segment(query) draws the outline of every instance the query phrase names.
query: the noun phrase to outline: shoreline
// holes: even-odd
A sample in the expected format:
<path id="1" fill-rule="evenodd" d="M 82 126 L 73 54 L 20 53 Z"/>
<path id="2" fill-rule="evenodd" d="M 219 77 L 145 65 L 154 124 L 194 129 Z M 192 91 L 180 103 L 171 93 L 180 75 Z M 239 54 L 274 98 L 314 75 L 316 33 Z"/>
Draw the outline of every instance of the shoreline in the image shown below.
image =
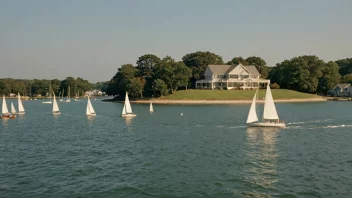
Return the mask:
<path id="1" fill-rule="evenodd" d="M 138 104 L 148 104 L 152 102 L 152 103 L 157 104 L 249 104 L 253 101 L 251 100 L 170 100 L 154 99 L 151 99 L 147 100 L 130 100 L 131 103 Z M 274 100 L 275 103 L 285 103 L 304 102 L 324 102 L 328 101 L 327 99 L 323 98 L 309 98 L 305 99 L 282 99 Z M 105 101 L 107 102 L 111 102 L 122 103 L 125 101 Z M 264 103 L 264 100 L 259 100 L 256 102 L 263 103 Z"/>

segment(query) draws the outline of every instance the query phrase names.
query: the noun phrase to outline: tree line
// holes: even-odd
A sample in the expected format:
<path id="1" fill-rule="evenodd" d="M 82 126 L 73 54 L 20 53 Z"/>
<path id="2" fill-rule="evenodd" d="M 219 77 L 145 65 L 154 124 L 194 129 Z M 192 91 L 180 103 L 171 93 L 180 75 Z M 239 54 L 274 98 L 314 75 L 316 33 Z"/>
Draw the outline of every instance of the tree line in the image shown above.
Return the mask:
<path id="1" fill-rule="evenodd" d="M 350 58 L 326 62 L 313 55 L 300 56 L 278 63 L 274 66 L 268 66 L 265 60 L 260 57 L 253 56 L 245 58 L 238 56 L 225 63 L 221 56 L 208 51 L 205 52 L 199 51 L 198 52 L 190 53 L 183 56 L 182 61 L 176 61 L 168 55 L 162 59 L 152 54 L 147 54 L 138 58 L 136 65 L 128 64 L 122 65 L 107 85 L 107 93 L 110 95 L 120 95 L 122 98 L 127 90 L 130 95 L 137 97 L 150 96 L 164 96 L 172 93 L 179 89 L 195 88 L 195 82 L 200 79 L 204 79 L 204 72 L 209 64 L 218 65 L 224 64 L 235 65 L 240 63 L 243 65 L 252 65 L 256 67 L 263 78 L 270 79 L 274 88 L 284 88 L 309 93 L 318 93 L 325 94 L 330 90 L 339 82 L 352 83 L 352 59 Z"/>
<path id="2" fill-rule="evenodd" d="M 70 97 L 75 96 L 78 92 L 81 96 L 85 91 L 88 91 L 94 89 L 102 90 L 103 89 L 107 89 L 107 82 L 99 82 L 95 84 L 90 83 L 90 82 L 79 77 L 75 79 L 72 77 L 68 77 L 63 80 L 54 79 L 50 80 L 44 79 L 35 79 L 31 80 L 6 78 L 0 80 L 0 94 L 3 95 L 9 96 L 10 92 L 15 94 L 19 93 L 26 96 L 35 96 L 39 95 L 44 96 L 48 96 L 50 87 L 55 94 L 56 95 L 61 95 L 68 96 L 68 87 L 70 87 Z"/>

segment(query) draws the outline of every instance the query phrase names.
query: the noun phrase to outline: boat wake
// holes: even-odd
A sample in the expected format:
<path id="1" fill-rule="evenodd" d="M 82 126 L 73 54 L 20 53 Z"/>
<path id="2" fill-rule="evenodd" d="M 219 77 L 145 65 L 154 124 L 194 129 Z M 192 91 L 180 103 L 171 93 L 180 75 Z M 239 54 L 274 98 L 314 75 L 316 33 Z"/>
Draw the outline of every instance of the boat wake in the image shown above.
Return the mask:
<path id="1" fill-rule="evenodd" d="M 297 125 L 302 124 L 313 123 L 326 122 L 331 120 L 333 119 L 326 119 L 324 120 L 316 120 L 312 121 L 300 122 L 292 122 L 286 124 L 288 125 Z"/>
<path id="2" fill-rule="evenodd" d="M 334 125 L 316 126 L 312 125 L 302 126 L 289 126 L 284 129 L 291 129 L 306 130 L 323 129 L 327 129 L 344 128 L 352 128 L 352 125 L 348 125 L 343 124 L 339 125 Z"/>
<path id="3" fill-rule="evenodd" d="M 352 125 L 347 125 L 341 124 L 343 125 L 329 125 L 325 127 L 322 128 L 346 128 L 344 127 L 348 128 L 352 127 Z"/>

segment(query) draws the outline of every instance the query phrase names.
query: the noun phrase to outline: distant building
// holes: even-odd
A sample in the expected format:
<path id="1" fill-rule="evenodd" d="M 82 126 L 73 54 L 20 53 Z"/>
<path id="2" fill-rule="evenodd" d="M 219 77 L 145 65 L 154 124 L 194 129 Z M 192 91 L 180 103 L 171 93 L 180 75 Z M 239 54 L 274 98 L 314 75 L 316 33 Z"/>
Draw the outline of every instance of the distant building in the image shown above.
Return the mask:
<path id="1" fill-rule="evenodd" d="M 352 96 L 352 88 L 351 84 L 343 83 L 339 84 L 337 84 L 333 89 L 328 92 L 328 95 L 338 97 L 348 97 Z"/>
<path id="2" fill-rule="evenodd" d="M 84 94 L 84 96 L 89 96 L 87 95 L 92 96 L 100 96 L 105 95 L 105 92 L 103 92 L 99 90 L 95 90 L 91 91 L 86 91 Z"/>
<path id="3" fill-rule="evenodd" d="M 225 88 L 229 90 L 234 89 L 255 89 L 262 85 L 270 84 L 270 80 L 260 78 L 260 74 L 255 66 L 245 66 L 241 64 L 236 65 L 209 65 L 204 73 L 205 79 L 199 80 L 196 83 L 196 88 L 203 89 L 223 89 Z"/>
<path id="4" fill-rule="evenodd" d="M 17 95 L 13 93 L 10 93 L 9 96 L 12 97 L 16 97 Z"/>

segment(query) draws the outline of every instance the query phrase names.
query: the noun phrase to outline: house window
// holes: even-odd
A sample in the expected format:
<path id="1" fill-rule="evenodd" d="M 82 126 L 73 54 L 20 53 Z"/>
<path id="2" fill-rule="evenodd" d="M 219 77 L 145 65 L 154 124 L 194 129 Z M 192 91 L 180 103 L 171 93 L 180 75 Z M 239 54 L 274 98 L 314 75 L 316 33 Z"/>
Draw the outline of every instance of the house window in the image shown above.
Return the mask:
<path id="1" fill-rule="evenodd" d="M 226 78 L 226 75 L 217 75 L 217 78 L 222 78 L 222 79 Z"/>
<path id="2" fill-rule="evenodd" d="M 230 78 L 233 78 L 238 79 L 239 76 L 237 75 L 230 75 Z"/>
<path id="3" fill-rule="evenodd" d="M 242 75 L 242 78 L 246 79 L 244 78 L 249 78 L 249 75 Z"/>
<path id="4" fill-rule="evenodd" d="M 349 88 L 344 88 L 344 91 L 347 91 L 348 89 Z"/>

